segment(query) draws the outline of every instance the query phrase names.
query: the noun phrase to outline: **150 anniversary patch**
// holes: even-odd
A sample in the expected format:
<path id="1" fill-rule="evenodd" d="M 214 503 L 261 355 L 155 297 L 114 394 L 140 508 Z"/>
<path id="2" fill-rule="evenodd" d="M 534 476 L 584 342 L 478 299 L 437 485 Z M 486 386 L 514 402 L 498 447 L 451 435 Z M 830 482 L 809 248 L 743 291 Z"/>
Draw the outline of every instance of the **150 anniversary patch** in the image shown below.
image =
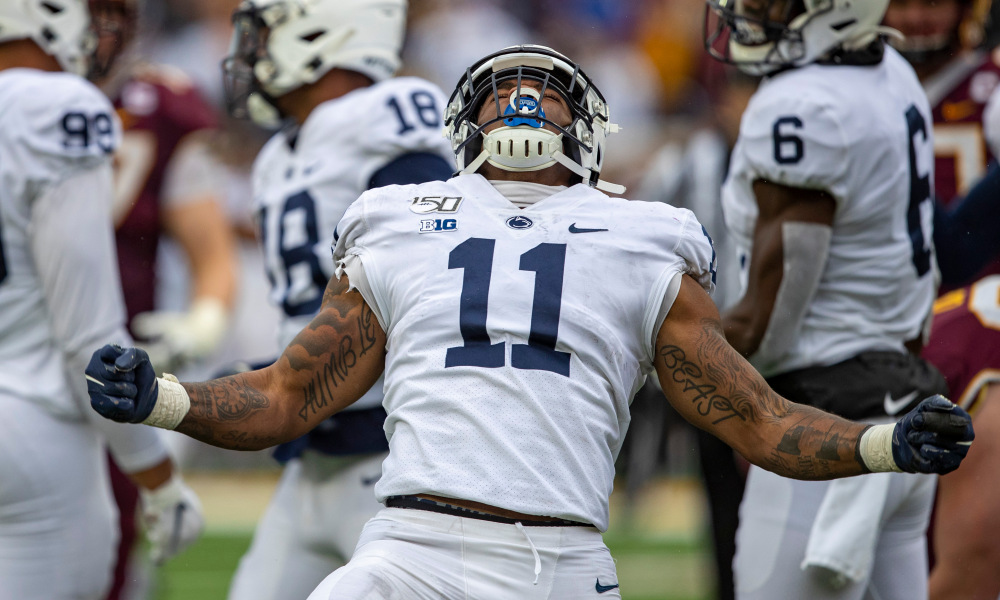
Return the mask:
<path id="1" fill-rule="evenodd" d="M 464 197 L 446 197 L 432 196 L 430 197 L 417 197 L 413 198 L 410 208 L 411 211 L 418 214 L 443 213 L 457 213 Z"/>

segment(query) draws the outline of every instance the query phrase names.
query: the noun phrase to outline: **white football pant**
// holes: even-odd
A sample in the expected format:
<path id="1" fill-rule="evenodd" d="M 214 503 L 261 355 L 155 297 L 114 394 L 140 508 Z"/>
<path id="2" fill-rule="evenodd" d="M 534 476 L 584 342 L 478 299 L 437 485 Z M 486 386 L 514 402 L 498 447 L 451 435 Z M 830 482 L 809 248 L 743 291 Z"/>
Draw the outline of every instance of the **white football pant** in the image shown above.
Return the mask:
<path id="1" fill-rule="evenodd" d="M 307 600 L 542 600 L 621 599 L 615 565 L 599 531 L 591 527 L 522 527 L 413 509 L 385 508 L 366 525 L 351 561 L 324 580 Z"/>

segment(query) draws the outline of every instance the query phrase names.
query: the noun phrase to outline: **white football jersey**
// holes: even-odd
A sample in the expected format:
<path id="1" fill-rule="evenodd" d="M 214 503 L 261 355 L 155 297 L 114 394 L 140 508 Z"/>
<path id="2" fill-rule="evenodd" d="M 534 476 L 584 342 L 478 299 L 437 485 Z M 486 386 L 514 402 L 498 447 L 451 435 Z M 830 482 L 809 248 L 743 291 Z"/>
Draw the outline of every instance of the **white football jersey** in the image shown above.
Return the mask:
<path id="1" fill-rule="evenodd" d="M 780 356 L 750 358 L 765 377 L 808 366 L 833 364 L 867 350 L 904 350 L 903 342 L 919 337 L 928 319 L 936 288 L 936 268 L 932 237 L 933 146 L 929 103 L 910 65 L 894 50 L 887 47 L 883 61 L 873 66 L 834 66 L 812 65 L 783 72 L 764 81 L 745 111 L 722 198 L 727 224 L 737 243 L 743 268 L 742 281 L 744 291 L 758 209 L 752 186 L 759 179 L 791 187 L 826 191 L 837 201 L 826 267 L 791 349 Z"/>
<path id="2" fill-rule="evenodd" d="M 278 133 L 262 150 L 254 165 L 253 184 L 272 302 L 283 310 L 278 343 L 283 349 L 311 320 L 320 309 L 323 293 L 334 268 L 329 249 L 337 225 L 347 207 L 368 189 L 373 174 L 402 154 L 418 152 L 435 153 L 454 165 L 454 154 L 443 134 L 443 109 L 447 101 L 438 87 L 422 79 L 406 77 L 387 80 L 320 104 L 297 131 Z M 377 406 L 381 400 L 381 385 L 376 385 L 357 408 Z"/>
<path id="3" fill-rule="evenodd" d="M 606 530 L 615 461 L 630 420 L 629 404 L 653 366 L 653 340 L 662 320 L 660 310 L 670 283 L 679 273 L 689 273 L 711 291 L 715 257 L 709 238 L 692 212 L 660 203 L 613 199 L 587 185 L 576 185 L 519 210 L 480 175 L 463 175 L 447 181 L 371 190 L 349 208 L 339 226 L 335 259 L 357 256 L 363 264 L 373 306 L 387 330 L 385 401 L 390 452 L 375 490 L 376 497 L 428 493 L 474 501 L 525 513 L 583 521 Z"/>
<path id="4" fill-rule="evenodd" d="M 47 298 L 40 270 L 62 266 L 39 264 L 40 257 L 33 253 L 32 241 L 40 233 L 34 229 L 36 201 L 48 190 L 80 172 L 108 165 L 120 138 L 120 125 L 110 103 L 98 89 L 75 75 L 24 69 L 0 70 L 0 181 L 0 397 L 14 397 L 37 402 L 55 414 L 80 417 L 79 409 L 72 400 L 64 377 L 62 349 L 57 341 L 50 315 L 63 316 L 64 303 L 99 303 L 99 298 Z M 110 192 L 107 198 L 87 197 L 88 190 L 80 190 L 79 200 L 107 208 L 110 219 Z M 83 323 L 75 328 L 119 327 L 121 323 Z M 77 228 L 71 234 L 85 240 L 97 234 Z M 117 276 L 108 294 L 120 301 Z M 87 277 L 87 273 L 61 272 L 62 278 Z M 98 319 L 102 316 L 94 311 L 90 318 Z"/>

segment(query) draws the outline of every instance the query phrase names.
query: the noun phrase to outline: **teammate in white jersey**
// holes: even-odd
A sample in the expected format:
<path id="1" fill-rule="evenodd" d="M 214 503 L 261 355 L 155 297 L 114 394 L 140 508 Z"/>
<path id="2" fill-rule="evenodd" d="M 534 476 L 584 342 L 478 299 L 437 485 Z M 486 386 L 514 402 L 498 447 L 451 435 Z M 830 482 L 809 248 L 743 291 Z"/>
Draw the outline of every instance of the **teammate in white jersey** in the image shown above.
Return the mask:
<path id="1" fill-rule="evenodd" d="M 272 300 L 284 312 L 278 341 L 283 348 L 315 317 L 335 265 L 329 250 L 335 228 L 349 205 L 370 187 L 450 178 L 456 169 L 450 145 L 442 135 L 445 98 L 439 88 L 419 78 L 392 78 L 399 66 L 407 9 L 405 0 L 323 0 L 311 3 L 281 0 L 247 0 L 235 12 L 234 44 L 226 65 L 230 109 L 236 117 L 249 117 L 263 125 L 275 125 L 282 116 L 290 123 L 263 148 L 253 167 L 253 187 Z M 229 589 L 233 600 L 305 598 L 329 573 L 348 562 L 364 524 L 382 508 L 372 492 L 388 450 L 384 430 L 385 414 L 381 380 L 348 410 L 331 417 L 306 435 L 277 449 L 276 457 L 287 464 L 277 490 Z"/>
<path id="2" fill-rule="evenodd" d="M 0 171 L 0 527 L 0 599 L 101 599 L 109 584 L 117 531 L 104 456 L 105 437 L 121 467 L 142 487 L 154 553 L 162 559 L 198 537 L 202 525 L 197 499 L 179 478 L 160 438 L 138 427 L 107 427 L 106 420 L 90 418 L 80 372 L 95 346 L 110 342 L 128 342 L 115 260 L 110 205 L 112 199 L 110 157 L 120 139 L 120 127 L 108 99 L 80 76 L 87 68 L 90 43 L 89 14 L 85 0 L 7 1 L 0 9 Z"/>
<path id="3" fill-rule="evenodd" d="M 710 239 L 692 212 L 663 204 L 612 199 L 598 189 L 621 189 L 599 179 L 607 134 L 614 132 L 604 98 L 578 65 L 547 47 L 518 45 L 486 57 L 466 71 L 446 110 L 446 122 L 462 174 L 447 181 L 369 190 L 346 211 L 333 252 L 340 269 L 327 288 L 320 313 L 298 334 L 275 364 L 261 370 L 194 385 L 156 377 L 142 351 L 107 346 L 96 352 L 87 370 L 93 408 L 108 418 L 175 429 L 213 444 L 239 449 L 260 448 L 293 438 L 359 398 L 384 371 L 389 452 L 375 493 L 388 506 L 367 524 L 351 561 L 317 587 L 310 599 L 619 598 L 616 569 L 600 534 L 607 526 L 614 461 L 629 424 L 629 401 L 654 370 L 671 403 L 687 419 L 726 440 L 749 459 L 790 477 L 829 478 L 891 470 L 947 471 L 957 467 L 972 437 L 969 416 L 941 396 L 928 399 L 897 425 L 866 426 L 781 399 L 727 343 L 710 294 L 716 261 Z"/>
<path id="4" fill-rule="evenodd" d="M 722 198 L 727 223 L 743 254 L 744 295 L 723 317 L 727 338 L 783 396 L 854 420 L 892 422 L 926 395 L 946 391 L 942 375 L 918 356 L 936 290 L 932 221 L 933 152 L 929 103 L 911 66 L 882 40 L 879 25 L 889 0 L 806 2 L 765 0 L 730 3 L 708 0 L 709 16 L 720 20 L 707 42 L 729 31 L 728 53 L 718 55 L 750 72 L 768 74 L 745 111 Z M 751 468 L 741 510 L 734 565 L 738 599 L 858 598 L 909 599 L 927 597 L 925 533 L 936 481 L 931 475 L 890 474 L 833 482 L 797 482 L 759 468 Z"/>

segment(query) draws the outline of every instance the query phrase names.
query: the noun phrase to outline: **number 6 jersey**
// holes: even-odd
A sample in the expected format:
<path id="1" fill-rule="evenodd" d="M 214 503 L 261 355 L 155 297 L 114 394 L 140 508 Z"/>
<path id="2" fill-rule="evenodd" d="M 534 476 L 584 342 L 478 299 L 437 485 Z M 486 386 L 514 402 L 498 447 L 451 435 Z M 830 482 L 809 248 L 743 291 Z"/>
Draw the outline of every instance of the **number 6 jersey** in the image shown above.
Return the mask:
<path id="1" fill-rule="evenodd" d="M 709 237 L 692 212 L 662 204 L 613 199 L 580 183 L 520 210 L 479 175 L 463 175 L 444 182 L 388 187 L 367 192 L 348 210 L 338 228 L 334 259 L 363 266 L 364 283 L 355 280 L 388 334 L 385 385 L 386 430 L 391 448 L 375 493 L 380 500 L 393 495 L 428 493 L 480 502 L 520 512 L 592 523 L 603 531 L 607 526 L 614 462 L 629 423 L 629 404 L 652 367 L 653 340 L 665 313 L 661 309 L 675 276 L 686 272 L 711 290 L 715 256 Z"/>
<path id="2" fill-rule="evenodd" d="M 928 319 L 937 283 L 932 237 L 933 147 L 929 103 L 911 67 L 890 47 L 879 64 L 867 66 L 832 66 L 815 64 L 783 72 L 764 80 L 744 113 L 723 195 L 724 216 L 741 255 L 742 282 L 745 289 L 758 211 L 753 185 L 758 179 L 789 187 L 827 191 L 836 201 L 831 240 L 825 268 L 791 347 L 779 356 L 751 356 L 751 361 L 765 377 L 808 366 L 830 365 L 867 350 L 903 350 L 903 343 L 919 337 Z M 775 313 L 768 328 L 784 315 Z"/>

